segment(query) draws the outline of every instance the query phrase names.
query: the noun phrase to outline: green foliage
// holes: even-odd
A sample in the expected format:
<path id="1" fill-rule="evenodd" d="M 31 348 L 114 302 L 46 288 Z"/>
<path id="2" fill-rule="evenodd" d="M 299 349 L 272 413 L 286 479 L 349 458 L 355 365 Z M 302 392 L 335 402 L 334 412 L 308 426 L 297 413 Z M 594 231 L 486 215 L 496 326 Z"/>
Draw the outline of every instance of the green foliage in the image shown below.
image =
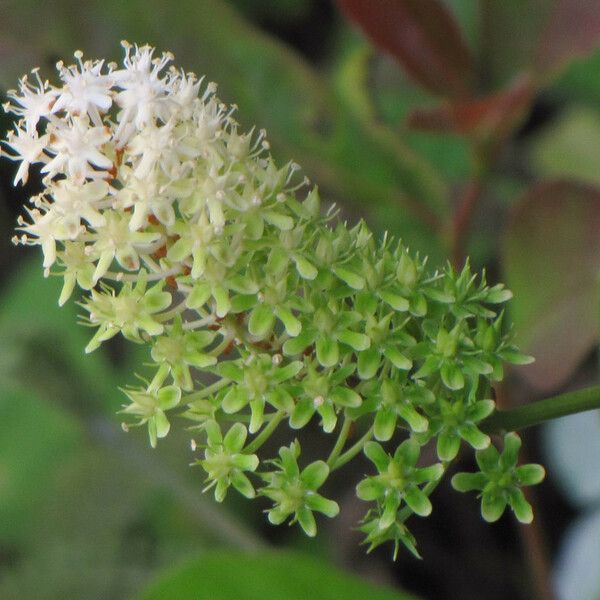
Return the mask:
<path id="1" fill-rule="evenodd" d="M 342 572 L 320 560 L 302 554 L 281 552 L 252 555 L 235 553 L 211 553 L 202 555 L 183 566 L 177 567 L 161 576 L 150 588 L 138 596 L 138 600 L 157 600 L 173 596 L 181 600 L 236 600 L 240 598 L 247 600 L 303 600 L 316 592 L 322 600 L 336 600 L 340 599 L 357 600 L 367 597 L 377 600 L 417 600 L 414 596 L 365 583 L 358 578 Z"/>
<path id="2" fill-rule="evenodd" d="M 458 473 L 452 479 L 452 486 L 459 491 L 464 492 L 475 490 L 481 491 L 481 513 L 483 518 L 489 522 L 497 521 L 502 515 L 506 507 L 510 506 L 518 520 L 524 523 L 530 523 L 533 519 L 532 507 L 527 501 L 521 489 L 522 487 L 538 484 L 544 479 L 545 473 L 542 465 L 532 464 L 524 464 L 517 467 L 518 452 L 522 443 L 517 434 L 511 433 L 504 436 L 504 446 L 501 454 L 492 446 L 477 451 L 476 459 L 480 469 L 479 473 Z"/>

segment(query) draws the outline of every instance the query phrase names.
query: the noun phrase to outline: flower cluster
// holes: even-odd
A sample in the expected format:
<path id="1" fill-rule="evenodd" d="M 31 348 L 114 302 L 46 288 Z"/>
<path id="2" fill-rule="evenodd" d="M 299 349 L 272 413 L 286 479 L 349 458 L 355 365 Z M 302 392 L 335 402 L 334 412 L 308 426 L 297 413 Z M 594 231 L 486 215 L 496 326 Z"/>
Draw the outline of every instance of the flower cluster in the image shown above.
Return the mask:
<path id="1" fill-rule="evenodd" d="M 8 157 L 19 162 L 15 183 L 26 183 L 31 165 L 40 165 L 44 188 L 19 220 L 17 243 L 42 246 L 44 271 L 62 276 L 64 283 L 59 303 L 64 304 L 78 286 L 84 293 L 85 319 L 96 331 L 85 351 L 92 351 L 117 334 L 148 346 L 155 370 L 146 387 L 126 389 L 129 402 L 122 412 L 148 428 L 152 445 L 168 434 L 174 410 L 191 421 L 204 441 L 193 447 L 204 454 L 197 460 L 220 502 L 230 486 L 249 498 L 259 494 L 275 502 L 268 514 L 271 522 L 297 521 L 309 536 L 317 532 L 313 511 L 334 517 L 339 506 L 317 493 L 330 474 L 364 450 L 379 472 L 368 476 L 356 487 L 359 498 L 374 503 L 362 526 L 372 547 L 388 539 L 414 549 L 414 540 L 404 523 L 412 513 L 423 516 L 432 511 L 429 495 L 464 442 L 482 452 L 491 442 L 478 426 L 494 408 L 490 385 L 503 377 L 503 362 L 527 363 L 504 332 L 502 312 L 495 310 L 512 296 L 501 284 L 490 288 L 468 268 L 429 273 L 425 261 L 388 237 L 378 242 L 363 222 L 351 227 L 336 221 L 333 210 L 322 214 L 318 189 L 307 189 L 294 162 L 279 168 L 269 154 L 264 131 L 242 132 L 231 108 L 216 98 L 216 86 L 170 65 L 171 55 L 124 43 L 123 66 L 85 59 L 76 51 L 76 65 L 58 64 L 59 86 L 43 81 L 36 71 L 21 80 L 4 108 L 19 118 L 5 142 Z M 299 468 L 300 446 L 295 440 L 273 459 L 256 453 L 281 424 L 297 431 L 311 423 L 337 437 L 329 457 Z M 508 484 L 477 454 L 485 473 L 475 479 L 459 479 L 459 488 L 482 489 L 487 504 L 517 506 L 519 485 L 532 482 L 517 469 Z M 422 466 L 421 447 L 436 440 L 439 462 Z M 374 440 L 397 447 L 390 454 Z"/>

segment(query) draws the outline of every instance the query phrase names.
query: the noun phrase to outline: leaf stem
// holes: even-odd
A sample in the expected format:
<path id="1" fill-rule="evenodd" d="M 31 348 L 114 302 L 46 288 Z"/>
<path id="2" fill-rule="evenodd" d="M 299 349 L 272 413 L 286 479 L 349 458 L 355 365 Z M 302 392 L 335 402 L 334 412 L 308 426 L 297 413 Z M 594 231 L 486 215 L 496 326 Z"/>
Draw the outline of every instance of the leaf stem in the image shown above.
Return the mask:
<path id="1" fill-rule="evenodd" d="M 257 436 L 248 444 L 244 450 L 245 453 L 250 454 L 254 453 L 257 450 L 267 441 L 284 417 L 286 412 L 280 411 L 273 416 L 273 417 Z"/>
<path id="2" fill-rule="evenodd" d="M 327 460 L 327 463 L 330 468 L 332 468 L 340 454 L 347 440 L 351 425 L 353 421 L 346 416 L 344 419 L 342 426 L 335 444 Z"/>
<path id="3" fill-rule="evenodd" d="M 482 422 L 478 428 L 487 433 L 500 433 L 510 431 L 516 431 L 540 424 L 546 421 L 577 413 L 596 409 L 600 409 L 600 385 L 581 389 L 573 392 L 565 393 L 505 411 L 497 410 Z"/>
<path id="4" fill-rule="evenodd" d="M 330 466 L 330 470 L 333 471 L 343 466 L 358 454 L 361 452 L 364 446 L 372 437 L 374 429 L 372 425 L 365 434 L 352 446 L 345 452 L 338 457 Z"/>

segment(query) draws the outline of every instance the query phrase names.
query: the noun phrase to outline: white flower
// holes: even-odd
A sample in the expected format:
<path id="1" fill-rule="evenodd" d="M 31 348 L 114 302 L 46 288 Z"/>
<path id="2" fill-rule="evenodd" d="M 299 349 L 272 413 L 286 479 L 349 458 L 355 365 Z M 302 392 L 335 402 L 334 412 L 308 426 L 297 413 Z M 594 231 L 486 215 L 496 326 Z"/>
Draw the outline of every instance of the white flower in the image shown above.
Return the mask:
<path id="1" fill-rule="evenodd" d="M 54 263 L 56 259 L 56 240 L 64 240 L 69 237 L 59 222 L 59 218 L 57 214 L 53 212 L 42 213 L 39 209 L 26 209 L 33 223 L 26 223 L 22 217 L 18 218 L 19 229 L 25 233 L 20 237 L 18 241 L 23 244 L 32 245 L 41 245 L 44 257 L 43 265 L 44 269 L 49 269 Z"/>
<path id="2" fill-rule="evenodd" d="M 101 147 L 109 141 L 111 137 L 110 131 L 105 127 L 90 126 L 89 118 L 85 117 L 74 117 L 67 126 L 51 123 L 49 129 L 51 144 L 48 151 L 56 155 L 41 170 L 52 178 L 58 174 L 65 174 L 72 178 L 77 183 L 81 183 L 87 178 L 93 179 L 106 176 L 106 173 L 100 172 L 96 169 L 107 170 L 113 166 L 112 160 L 100 151 Z"/>
<path id="3" fill-rule="evenodd" d="M 88 222 L 93 228 L 97 229 L 106 225 L 106 220 L 99 210 L 99 202 L 107 198 L 109 187 L 105 181 L 94 181 L 81 185 L 76 185 L 67 180 L 60 180 L 48 190 L 54 200 L 53 211 L 59 216 L 61 221 L 72 240 L 77 238 L 82 229 L 81 224 L 82 219 Z"/>
<path id="4" fill-rule="evenodd" d="M 138 47 L 123 43 L 126 53 L 124 64 L 125 68 L 112 73 L 116 86 L 122 90 L 116 94 L 115 101 L 122 110 L 119 120 L 120 121 L 116 136 L 120 143 L 124 143 L 125 124 L 133 123 L 137 129 L 141 129 L 157 118 L 167 123 L 171 115 L 174 104 L 173 99 L 169 97 L 172 85 L 168 77 L 161 78 L 160 74 L 163 69 L 173 58 L 171 54 L 165 52 L 160 59 L 153 59 L 154 48 L 147 46 Z"/>
<path id="5" fill-rule="evenodd" d="M 133 213 L 129 222 L 129 229 L 134 232 L 147 226 L 147 216 L 154 215 L 162 223 L 169 228 L 175 221 L 175 212 L 172 205 L 174 197 L 168 193 L 168 186 L 163 183 L 164 178 L 154 171 L 147 177 L 141 179 L 132 174 L 126 176 L 123 169 L 121 169 L 127 183 L 117 194 L 116 198 L 120 206 L 125 209 L 133 208 Z"/>
<path id="6" fill-rule="evenodd" d="M 21 163 L 14 179 L 14 186 L 21 182 L 25 185 L 28 180 L 30 164 L 40 162 L 47 162 L 48 157 L 44 155 L 44 150 L 48 142 L 49 136 L 45 135 L 39 136 L 35 130 L 31 134 L 15 125 L 15 131 L 10 131 L 7 135 L 7 139 L 4 143 L 15 151 L 17 155 L 5 154 L 10 160 L 21 161 Z"/>
<path id="7" fill-rule="evenodd" d="M 132 138 L 128 145 L 128 152 L 131 157 L 135 157 L 134 166 L 134 174 L 136 178 L 141 179 L 146 177 L 157 167 L 168 175 L 180 165 L 176 150 L 176 141 L 172 134 L 174 123 L 170 122 L 160 127 L 148 124 L 143 130 Z"/>
<path id="8" fill-rule="evenodd" d="M 26 130 L 29 135 L 34 135 L 38 124 L 41 119 L 48 116 L 51 112 L 56 98 L 57 92 L 47 81 L 42 82 L 37 68 L 32 70 L 32 72 L 36 79 L 36 84 L 30 83 L 26 74 L 19 80 L 19 89 L 20 95 L 14 90 L 7 91 L 7 97 L 17 103 L 18 107 L 8 102 L 3 105 L 4 110 L 22 117 Z"/>
<path id="9" fill-rule="evenodd" d="M 79 64 L 66 67 L 60 61 L 57 66 L 61 78 L 65 85 L 59 92 L 57 100 L 53 107 L 53 112 L 64 110 L 72 115 L 81 115 L 88 114 L 94 124 L 98 127 L 102 126 L 101 114 L 108 112 L 112 105 L 112 98 L 111 89 L 113 81 L 110 75 L 102 75 L 101 72 L 105 61 L 82 61 L 82 51 L 76 51 L 74 55 Z"/>

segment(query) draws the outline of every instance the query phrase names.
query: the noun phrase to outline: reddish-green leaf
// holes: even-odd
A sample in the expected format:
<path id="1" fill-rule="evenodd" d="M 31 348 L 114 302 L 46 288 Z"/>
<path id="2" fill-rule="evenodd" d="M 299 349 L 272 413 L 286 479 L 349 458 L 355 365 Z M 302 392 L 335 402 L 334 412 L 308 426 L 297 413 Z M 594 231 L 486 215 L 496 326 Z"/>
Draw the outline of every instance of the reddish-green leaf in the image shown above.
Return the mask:
<path id="1" fill-rule="evenodd" d="M 547 22 L 539 43 L 535 64 L 537 70 L 543 73 L 553 73 L 558 71 L 572 60 L 590 53 L 600 42 L 600 2 L 596 0 L 555 0 L 555 6 Z"/>
<path id="2" fill-rule="evenodd" d="M 487 87 L 492 89 L 513 79 L 516 74 L 528 71 L 543 77 L 556 73 L 569 62 L 592 51 L 600 40 L 600 3 L 596 0 L 481 0 L 482 50 Z"/>
<path id="3" fill-rule="evenodd" d="M 503 243 L 504 270 L 508 285 L 514 292 L 511 308 L 518 342 L 522 350 L 534 356 L 537 362 L 518 370 L 537 388 L 546 391 L 563 385 L 598 339 L 598 276 L 600 269 L 600 188 L 567 181 L 556 181 L 535 186 L 522 198 L 512 215 Z"/>
<path id="4" fill-rule="evenodd" d="M 417 129 L 441 132 L 451 132 L 469 136 L 482 141 L 500 139 L 510 133 L 526 114 L 533 98 L 533 88 L 529 78 L 523 77 L 515 82 L 509 87 L 497 93 L 480 98 L 447 104 L 430 109 L 418 109 L 412 112 L 409 118 L 409 125 Z"/>
<path id="5" fill-rule="evenodd" d="M 393 55 L 416 81 L 432 92 L 454 98 L 465 97 L 469 95 L 474 79 L 474 69 L 471 57 L 458 26 L 451 14 L 440 0 L 379 0 L 375 2 L 368 2 L 364 0 L 338 0 L 341 9 L 354 21 L 377 46 Z"/>

